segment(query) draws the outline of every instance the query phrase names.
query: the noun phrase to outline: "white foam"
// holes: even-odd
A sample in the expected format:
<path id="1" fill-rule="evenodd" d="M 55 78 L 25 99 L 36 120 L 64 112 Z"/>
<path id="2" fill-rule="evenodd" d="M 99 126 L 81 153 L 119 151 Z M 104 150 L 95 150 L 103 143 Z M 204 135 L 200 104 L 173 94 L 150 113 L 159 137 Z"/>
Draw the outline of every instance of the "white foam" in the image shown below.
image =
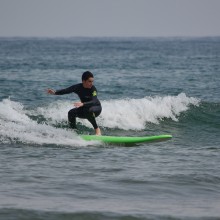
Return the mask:
<path id="1" fill-rule="evenodd" d="M 178 121 L 178 117 L 181 112 L 187 111 L 190 105 L 199 105 L 199 100 L 195 98 L 191 97 L 187 97 L 183 92 L 177 96 L 153 97 L 147 97 L 140 99 L 133 99 L 117 100 L 103 101 L 103 111 L 98 121 L 102 126 L 110 128 L 118 128 L 126 130 L 132 129 L 136 130 L 140 130 L 145 128 L 147 122 L 158 124 L 162 120 L 165 118 L 169 118 L 175 121 Z"/>
<path id="2" fill-rule="evenodd" d="M 30 119 L 26 114 L 26 111 L 21 103 L 15 102 L 8 99 L 4 99 L 0 104 L 0 138 L 1 142 L 16 142 L 18 141 L 23 143 L 32 144 L 30 143 L 39 144 L 54 144 L 59 145 L 80 146 L 84 146 L 88 145 L 88 142 L 84 141 L 77 136 L 74 132 L 44 124 L 39 124 L 35 121 Z"/>
<path id="3" fill-rule="evenodd" d="M 51 103 L 47 106 L 41 107 L 39 107 L 35 110 L 31 111 L 31 114 L 36 115 L 43 115 L 48 121 L 48 123 L 56 124 L 57 123 L 62 122 L 67 120 L 67 116 L 68 112 L 72 107 L 73 109 L 73 104 L 72 102 L 64 101 L 57 101 L 53 103 Z"/>
<path id="4" fill-rule="evenodd" d="M 67 122 L 67 115 L 69 110 L 73 107 L 72 102 L 64 101 L 57 101 L 48 105 L 35 109 L 27 110 L 21 103 L 13 101 L 9 99 L 5 99 L 0 102 L 0 141 L 18 141 L 26 143 L 45 144 L 67 145 L 74 146 L 85 146 L 89 143 L 81 140 L 77 134 L 70 130 L 54 127 L 58 123 Z M 183 93 L 176 96 L 166 96 L 162 97 L 158 96 L 154 97 L 146 97 L 139 99 L 122 99 L 102 101 L 103 110 L 101 114 L 97 119 L 98 124 L 106 128 L 117 128 L 125 130 L 141 130 L 145 128 L 147 123 L 153 123 L 158 124 L 161 120 L 170 119 L 177 121 L 180 113 L 188 110 L 191 105 L 199 106 L 199 100 L 192 97 L 188 97 Z M 38 123 L 27 115 L 36 116 L 43 115 L 46 121 L 46 124 Z M 91 124 L 86 120 L 76 119 L 86 126 L 92 128 Z"/>

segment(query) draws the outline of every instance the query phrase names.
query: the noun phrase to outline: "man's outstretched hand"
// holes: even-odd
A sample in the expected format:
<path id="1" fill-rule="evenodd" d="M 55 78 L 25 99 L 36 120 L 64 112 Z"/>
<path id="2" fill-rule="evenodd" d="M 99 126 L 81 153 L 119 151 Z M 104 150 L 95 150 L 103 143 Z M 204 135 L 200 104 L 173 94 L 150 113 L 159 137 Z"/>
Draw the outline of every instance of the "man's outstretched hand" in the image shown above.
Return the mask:
<path id="1" fill-rule="evenodd" d="M 47 89 L 47 93 L 50 94 L 55 95 L 55 91 L 52 89 Z"/>

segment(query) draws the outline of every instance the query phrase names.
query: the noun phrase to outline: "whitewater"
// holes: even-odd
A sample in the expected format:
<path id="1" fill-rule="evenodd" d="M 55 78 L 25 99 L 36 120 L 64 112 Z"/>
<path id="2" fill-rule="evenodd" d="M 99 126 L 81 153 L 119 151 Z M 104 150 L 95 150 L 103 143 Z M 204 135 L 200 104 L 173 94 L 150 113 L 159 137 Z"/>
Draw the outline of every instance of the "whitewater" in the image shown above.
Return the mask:
<path id="1" fill-rule="evenodd" d="M 6 142 L 20 142 L 28 144 L 50 144 L 74 146 L 84 146 L 89 144 L 82 140 L 81 140 L 75 131 L 68 128 L 57 128 L 56 125 L 63 125 L 67 124 L 67 114 L 69 109 L 73 108 L 73 104 L 69 101 L 57 101 L 43 107 L 38 107 L 35 109 L 26 108 L 19 102 L 13 101 L 9 98 L 7 99 L 3 99 L 0 103 L 0 133 L 1 141 Z M 181 113 L 187 111 L 192 106 L 199 106 L 199 100 L 192 97 L 188 97 L 183 93 L 176 96 L 154 97 L 145 97 L 141 99 L 132 99 L 114 100 L 102 101 L 103 109 L 101 116 L 97 120 L 98 124 L 105 129 L 137 130 L 144 130 L 147 126 L 148 123 L 158 124 L 162 120 L 170 119 L 178 122 L 178 117 Z M 78 123 L 91 128 L 93 128 L 87 120 L 79 119 Z"/>

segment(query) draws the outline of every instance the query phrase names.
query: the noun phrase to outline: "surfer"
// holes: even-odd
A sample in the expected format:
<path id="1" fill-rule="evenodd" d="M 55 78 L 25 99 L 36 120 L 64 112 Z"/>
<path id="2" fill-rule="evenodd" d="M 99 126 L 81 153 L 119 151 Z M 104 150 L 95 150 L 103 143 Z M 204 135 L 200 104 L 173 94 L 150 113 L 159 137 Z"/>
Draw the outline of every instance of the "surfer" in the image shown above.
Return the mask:
<path id="1" fill-rule="evenodd" d="M 101 104 L 97 97 L 97 90 L 95 86 L 93 84 L 94 80 L 94 76 L 93 75 L 90 71 L 87 71 L 82 74 L 82 83 L 76 84 L 69 87 L 68 88 L 59 90 L 47 89 L 47 93 L 49 94 L 56 95 L 62 95 L 71 93 L 75 93 L 79 96 L 80 100 L 80 102 L 75 102 L 74 104 L 75 108 L 71 109 L 68 113 L 68 119 L 70 127 L 74 129 L 76 128 L 76 117 L 86 119 L 90 122 L 95 130 L 95 134 L 97 135 L 101 135 L 101 131 L 96 122 L 96 117 L 99 116 L 102 110 Z"/>

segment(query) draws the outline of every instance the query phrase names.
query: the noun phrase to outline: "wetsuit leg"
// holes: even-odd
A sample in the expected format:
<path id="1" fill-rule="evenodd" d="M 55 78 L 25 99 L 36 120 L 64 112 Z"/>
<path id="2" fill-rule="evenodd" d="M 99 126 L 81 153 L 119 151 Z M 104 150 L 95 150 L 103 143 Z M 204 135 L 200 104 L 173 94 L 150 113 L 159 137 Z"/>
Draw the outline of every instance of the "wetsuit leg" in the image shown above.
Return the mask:
<path id="1" fill-rule="evenodd" d="M 76 128 L 76 118 L 77 114 L 76 109 L 71 109 L 68 113 L 68 119 L 70 127 L 74 129 Z"/>
<path id="2" fill-rule="evenodd" d="M 94 129 L 97 129 L 98 128 L 95 117 L 99 116 L 101 112 L 101 106 L 92 106 L 94 107 L 90 107 L 86 113 L 86 117 L 92 125 Z"/>
<path id="3" fill-rule="evenodd" d="M 76 117 L 78 117 L 82 118 L 84 114 L 83 109 L 81 108 L 75 108 L 71 109 L 68 113 L 68 119 L 70 127 L 74 129 L 76 128 Z"/>
<path id="4" fill-rule="evenodd" d="M 68 114 L 68 118 L 70 127 L 74 129 L 75 127 L 76 129 L 76 117 L 84 119 L 87 119 L 92 125 L 94 129 L 97 129 L 98 127 L 95 118 L 96 117 L 100 115 L 102 108 L 101 110 L 101 106 L 93 106 L 89 108 L 82 107 L 78 108 L 74 108 L 69 111 Z"/>

